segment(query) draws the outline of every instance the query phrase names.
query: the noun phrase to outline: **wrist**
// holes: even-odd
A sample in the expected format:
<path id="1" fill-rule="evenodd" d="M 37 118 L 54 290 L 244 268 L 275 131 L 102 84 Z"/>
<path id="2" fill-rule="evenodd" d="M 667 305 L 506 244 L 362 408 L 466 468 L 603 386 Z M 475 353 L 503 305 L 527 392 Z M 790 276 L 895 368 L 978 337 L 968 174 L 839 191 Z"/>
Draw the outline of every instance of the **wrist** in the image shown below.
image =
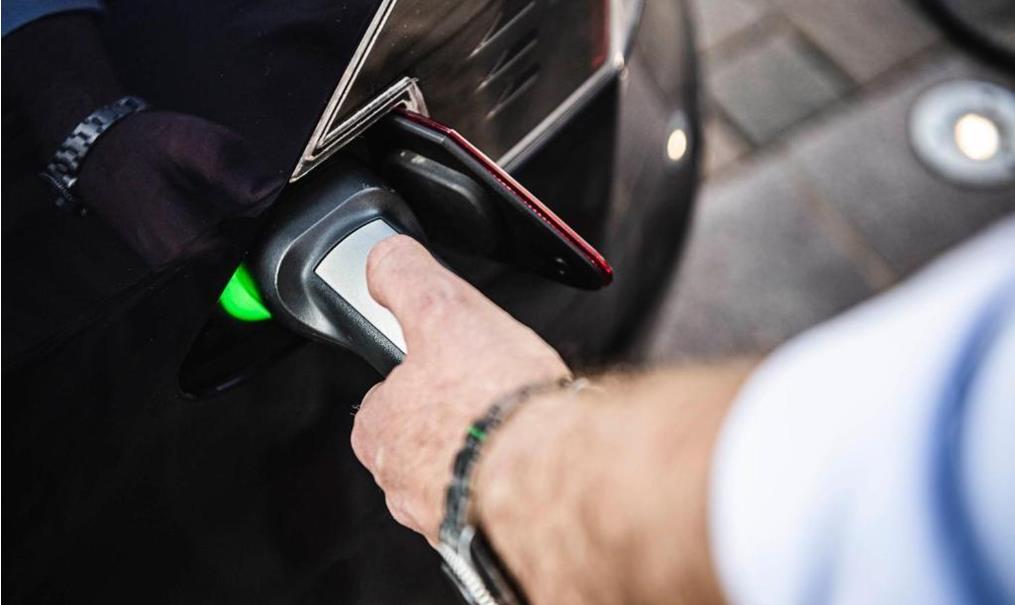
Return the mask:
<path id="1" fill-rule="evenodd" d="M 83 212 L 84 208 L 74 190 L 81 174 L 82 166 L 97 142 L 102 136 L 123 119 L 147 108 L 146 102 L 138 97 L 127 96 L 105 106 L 96 109 L 76 126 L 58 148 L 40 175 L 57 193 L 57 205 L 73 211 Z"/>
<path id="2" fill-rule="evenodd" d="M 484 414 L 469 426 L 463 445 L 454 458 L 451 480 L 446 491 L 444 516 L 440 528 L 437 549 L 444 561 L 443 569 L 454 582 L 468 603 L 501 603 L 507 605 L 518 605 L 527 601 L 515 578 L 491 545 L 483 527 L 477 522 L 473 506 L 475 470 L 480 454 L 494 433 L 523 406 L 542 394 L 567 390 L 572 392 L 584 388 L 586 381 L 575 381 L 568 377 L 551 381 L 531 384 L 504 395 L 494 402 Z"/>
<path id="3" fill-rule="evenodd" d="M 502 524 L 498 521 L 512 516 L 512 512 L 520 508 L 512 484 L 514 479 L 524 473 L 524 469 L 551 449 L 551 444 L 557 444 L 576 419 L 573 407 L 564 403 L 573 396 L 560 392 L 552 392 L 533 397 L 513 415 L 511 420 L 490 437 L 474 472 L 474 494 L 470 516 L 474 522 L 493 528 Z"/>
<path id="4" fill-rule="evenodd" d="M 562 540 L 582 538 L 574 533 L 566 537 L 568 523 L 563 517 L 575 517 L 575 512 L 567 507 L 571 497 L 561 492 L 574 486 L 561 478 L 582 464 L 567 453 L 576 451 L 572 443 L 591 420 L 585 405 L 595 395 L 555 392 L 534 397 L 522 408 L 491 438 L 475 472 L 474 522 L 483 527 L 492 546 L 533 604 L 555 602 L 575 586 L 577 581 L 568 559 L 559 548 Z"/>
<path id="5" fill-rule="evenodd" d="M 487 453 L 476 470 L 477 516 L 492 544 L 534 604 L 556 602 L 607 603 L 629 602 L 650 603 L 716 603 L 722 601 L 708 546 L 706 511 L 712 448 L 726 410 L 749 366 L 702 368 L 638 376 L 614 376 L 597 381 L 601 388 L 581 394 L 577 401 L 565 401 L 555 394 L 531 401 L 490 441 Z"/>

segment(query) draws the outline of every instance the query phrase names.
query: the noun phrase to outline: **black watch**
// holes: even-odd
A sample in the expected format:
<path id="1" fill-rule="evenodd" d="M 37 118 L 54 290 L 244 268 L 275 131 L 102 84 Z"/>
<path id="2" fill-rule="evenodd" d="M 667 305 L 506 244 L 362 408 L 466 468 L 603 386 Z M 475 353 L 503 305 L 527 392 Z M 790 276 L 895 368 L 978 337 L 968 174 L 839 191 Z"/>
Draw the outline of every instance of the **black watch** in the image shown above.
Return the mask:
<path id="1" fill-rule="evenodd" d="M 72 191 L 79 177 L 82 162 L 100 136 L 125 117 L 149 107 L 143 99 L 133 96 L 126 96 L 110 104 L 97 109 L 81 121 L 59 147 L 51 160 L 40 175 L 57 192 L 56 206 L 79 213 L 84 213 L 84 208 Z"/>

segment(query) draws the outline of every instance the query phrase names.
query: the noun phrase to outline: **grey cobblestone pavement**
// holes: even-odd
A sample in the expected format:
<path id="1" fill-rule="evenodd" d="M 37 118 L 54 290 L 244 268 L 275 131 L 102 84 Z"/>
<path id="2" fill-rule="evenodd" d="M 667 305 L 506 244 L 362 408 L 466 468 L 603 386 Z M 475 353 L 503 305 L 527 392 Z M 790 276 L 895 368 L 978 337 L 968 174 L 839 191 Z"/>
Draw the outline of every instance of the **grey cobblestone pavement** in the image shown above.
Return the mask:
<path id="1" fill-rule="evenodd" d="M 912 155 L 906 128 L 909 107 L 920 93 L 939 81 L 973 77 L 1013 87 L 1013 76 L 990 70 L 955 48 L 925 16 L 906 0 L 695 0 L 706 91 L 706 173 L 688 246 L 672 288 L 640 342 L 638 354 L 652 363 L 764 352 L 797 333 L 901 281 L 941 253 L 1015 208 L 1015 190 L 973 190 L 957 187 L 928 172 Z"/>

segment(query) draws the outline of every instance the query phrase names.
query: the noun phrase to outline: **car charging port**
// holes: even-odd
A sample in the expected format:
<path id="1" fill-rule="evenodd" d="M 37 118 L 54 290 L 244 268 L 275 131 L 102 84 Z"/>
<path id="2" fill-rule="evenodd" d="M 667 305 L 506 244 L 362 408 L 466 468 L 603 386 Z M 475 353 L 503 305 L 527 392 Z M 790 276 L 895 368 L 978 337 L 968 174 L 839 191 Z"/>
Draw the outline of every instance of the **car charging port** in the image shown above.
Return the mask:
<path id="1" fill-rule="evenodd" d="M 458 253 L 484 258 L 578 288 L 595 290 L 611 283 L 612 270 L 604 257 L 531 193 L 455 131 L 421 115 L 399 110 L 379 121 L 356 142 L 295 183 L 291 183 L 266 217 L 260 243 L 227 283 L 219 300 L 219 309 L 193 347 L 181 374 L 181 386 L 189 393 L 215 393 L 237 384 L 256 367 L 289 350 L 293 341 L 278 334 L 283 330 L 352 350 L 385 375 L 407 352 L 397 321 L 370 297 L 366 284 L 366 255 L 375 242 L 400 232 Z"/>

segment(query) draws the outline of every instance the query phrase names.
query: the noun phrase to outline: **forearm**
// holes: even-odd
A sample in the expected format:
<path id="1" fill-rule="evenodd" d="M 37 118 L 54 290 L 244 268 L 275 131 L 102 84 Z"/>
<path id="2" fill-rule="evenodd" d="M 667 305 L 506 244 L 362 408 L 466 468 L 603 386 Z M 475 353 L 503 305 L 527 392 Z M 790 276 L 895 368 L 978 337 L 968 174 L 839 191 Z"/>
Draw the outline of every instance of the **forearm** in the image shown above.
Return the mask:
<path id="1" fill-rule="evenodd" d="M 532 603 L 711 603 L 722 601 L 709 553 L 706 518 L 712 451 L 723 417 L 753 365 L 747 363 L 600 379 L 596 388 L 576 393 L 560 392 L 529 400 L 485 441 L 470 483 L 474 497 L 471 513 Z M 393 237 L 375 246 L 366 267 L 371 296 L 394 313 L 406 335 L 409 351 L 406 360 L 364 398 L 351 435 L 353 449 L 384 491 L 389 508 L 396 519 L 436 543 L 448 483 L 465 428 L 484 413 L 492 400 L 528 384 L 542 383 L 568 375 L 568 367 L 547 344 L 433 259 L 420 244 L 406 237 Z"/>
<path id="2" fill-rule="evenodd" d="M 706 529 L 708 481 L 712 447 L 724 414 L 753 364 L 739 363 L 718 367 L 675 370 L 644 375 L 610 377 L 599 382 L 598 388 L 573 396 L 558 394 L 529 402 L 495 435 L 482 459 L 476 480 L 477 514 L 494 545 L 534 603 L 630 603 L 717 602 L 722 601 L 710 562 Z"/>
<path id="3" fill-rule="evenodd" d="M 101 39 L 94 14 L 73 12 L 46 17 L 20 28 L 3 39 L 4 100 L 12 105 L 24 121 L 41 159 L 47 158 L 79 122 L 95 109 L 120 97 L 123 93 Z"/>

